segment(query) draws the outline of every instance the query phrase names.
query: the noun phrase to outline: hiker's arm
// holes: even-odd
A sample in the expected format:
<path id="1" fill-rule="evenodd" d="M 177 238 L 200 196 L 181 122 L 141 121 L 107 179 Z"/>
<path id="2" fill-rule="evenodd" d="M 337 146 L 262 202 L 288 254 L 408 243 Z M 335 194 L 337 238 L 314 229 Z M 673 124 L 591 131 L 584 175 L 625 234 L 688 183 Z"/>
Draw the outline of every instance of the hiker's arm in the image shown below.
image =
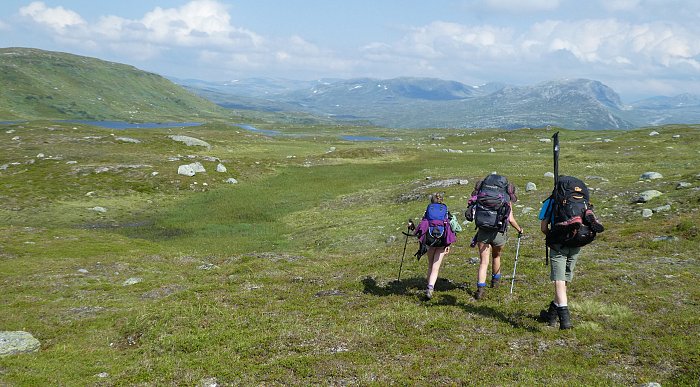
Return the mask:
<path id="1" fill-rule="evenodd" d="M 513 212 L 511 209 L 508 219 L 509 223 L 520 233 L 524 232 L 523 231 L 523 230 L 519 225 L 515 219 L 513 213 Z"/>
<path id="2" fill-rule="evenodd" d="M 549 222 L 548 219 L 543 219 L 541 222 L 541 230 L 544 235 L 548 235 L 549 229 L 548 224 L 549 226 Z"/>

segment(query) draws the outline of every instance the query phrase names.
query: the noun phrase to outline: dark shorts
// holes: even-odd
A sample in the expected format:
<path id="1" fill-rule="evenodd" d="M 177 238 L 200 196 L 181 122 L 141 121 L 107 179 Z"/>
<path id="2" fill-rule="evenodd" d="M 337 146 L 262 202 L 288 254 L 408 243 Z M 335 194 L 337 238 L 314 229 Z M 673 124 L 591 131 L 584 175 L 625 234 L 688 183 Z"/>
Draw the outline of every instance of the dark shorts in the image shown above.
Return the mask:
<path id="1" fill-rule="evenodd" d="M 498 247 L 506 245 L 507 240 L 507 232 L 500 232 L 496 230 L 488 230 L 479 228 L 476 237 L 476 241 L 485 244 L 487 244 Z"/>

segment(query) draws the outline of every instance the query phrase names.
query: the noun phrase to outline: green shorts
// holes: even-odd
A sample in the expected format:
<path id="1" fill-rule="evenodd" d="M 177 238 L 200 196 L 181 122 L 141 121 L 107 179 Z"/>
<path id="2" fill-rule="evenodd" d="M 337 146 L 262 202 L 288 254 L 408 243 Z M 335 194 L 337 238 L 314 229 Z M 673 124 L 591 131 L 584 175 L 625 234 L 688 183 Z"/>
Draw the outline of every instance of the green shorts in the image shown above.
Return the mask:
<path id="1" fill-rule="evenodd" d="M 550 248 L 550 255 L 551 267 L 550 280 L 555 281 L 563 281 L 570 282 L 573 277 L 576 264 L 580 251 L 581 247 L 566 247 L 559 245 L 552 245 Z"/>
<path id="2" fill-rule="evenodd" d="M 476 237 L 476 241 L 485 244 L 487 244 L 498 247 L 505 245 L 507 240 L 507 232 L 500 232 L 496 230 L 491 230 L 483 229 L 479 228 Z"/>

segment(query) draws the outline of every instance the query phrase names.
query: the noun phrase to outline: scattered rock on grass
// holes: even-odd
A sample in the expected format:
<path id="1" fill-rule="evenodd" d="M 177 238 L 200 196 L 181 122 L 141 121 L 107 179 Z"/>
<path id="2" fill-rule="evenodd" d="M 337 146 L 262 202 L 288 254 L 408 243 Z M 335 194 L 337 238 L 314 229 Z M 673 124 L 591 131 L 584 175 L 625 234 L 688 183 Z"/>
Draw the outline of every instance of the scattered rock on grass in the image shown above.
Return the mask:
<path id="1" fill-rule="evenodd" d="M 656 242 L 663 241 L 678 241 L 678 237 L 672 236 L 657 236 L 652 239 L 652 241 Z"/>
<path id="2" fill-rule="evenodd" d="M 22 331 L 0 331 L 0 357 L 8 356 L 18 354 L 37 352 L 40 349 L 41 343 L 35 338 L 30 333 Z"/>
<path id="3" fill-rule="evenodd" d="M 136 139 L 128 137 L 116 137 L 115 140 L 118 141 L 128 143 L 137 143 L 135 144 L 141 143 L 141 140 Z"/>
<path id="4" fill-rule="evenodd" d="M 536 191 L 537 189 L 537 188 L 536 184 L 532 182 L 528 182 L 525 187 L 525 191 L 527 192 L 532 191 Z"/>
<path id="5" fill-rule="evenodd" d="M 337 289 L 331 289 L 333 290 L 328 290 L 320 291 L 315 294 L 316 297 L 333 296 L 345 296 L 345 293 Z"/>
<path id="6" fill-rule="evenodd" d="M 659 179 L 663 178 L 662 174 L 661 174 L 657 172 L 644 172 L 640 177 L 640 179 L 644 180 L 648 180 Z"/>
<path id="7" fill-rule="evenodd" d="M 96 212 L 105 213 L 107 212 L 107 209 L 103 207 L 99 206 L 96 206 L 89 209 Z"/>
<path id="8" fill-rule="evenodd" d="M 687 182 L 679 182 L 676 187 L 676 189 L 681 189 L 688 188 L 692 186 L 692 184 Z"/>
<path id="9" fill-rule="evenodd" d="M 660 191 L 656 190 L 649 190 L 642 192 L 635 200 L 635 202 L 640 203 L 645 203 L 655 198 L 663 195 Z"/>
<path id="10" fill-rule="evenodd" d="M 178 173 L 179 175 L 190 176 L 194 176 L 195 174 L 195 172 L 191 165 L 187 164 L 185 165 L 180 165 L 178 168 Z"/>
<path id="11" fill-rule="evenodd" d="M 670 211 L 671 209 L 671 208 L 670 204 L 665 204 L 667 205 L 660 206 L 653 209 L 652 210 L 654 213 Z"/>
<path id="12" fill-rule="evenodd" d="M 129 286 L 137 284 L 143 281 L 143 279 L 138 277 L 132 277 L 130 278 L 129 278 L 122 283 L 123 286 Z"/>
<path id="13" fill-rule="evenodd" d="M 649 136 L 655 136 L 660 134 L 660 133 L 656 131 L 653 131 L 649 133 Z"/>
<path id="14" fill-rule="evenodd" d="M 227 172 L 227 169 L 223 164 L 219 163 L 216 168 L 216 171 L 222 173 L 223 173 Z"/>
<path id="15" fill-rule="evenodd" d="M 234 178 L 228 178 L 225 182 L 229 184 L 236 184 L 239 182 Z"/>
<path id="16" fill-rule="evenodd" d="M 642 217 L 646 218 L 650 218 L 653 214 L 653 211 L 650 209 L 643 209 L 641 213 Z"/>
<path id="17" fill-rule="evenodd" d="M 172 139 L 173 140 L 179 142 L 181 142 L 188 146 L 200 146 L 208 148 L 212 148 L 210 144 L 202 140 L 192 137 L 180 135 L 173 135 L 168 137 Z"/>
<path id="18" fill-rule="evenodd" d="M 545 177 L 553 178 L 554 176 L 555 175 L 551 172 L 547 172 L 544 174 L 544 178 Z"/>

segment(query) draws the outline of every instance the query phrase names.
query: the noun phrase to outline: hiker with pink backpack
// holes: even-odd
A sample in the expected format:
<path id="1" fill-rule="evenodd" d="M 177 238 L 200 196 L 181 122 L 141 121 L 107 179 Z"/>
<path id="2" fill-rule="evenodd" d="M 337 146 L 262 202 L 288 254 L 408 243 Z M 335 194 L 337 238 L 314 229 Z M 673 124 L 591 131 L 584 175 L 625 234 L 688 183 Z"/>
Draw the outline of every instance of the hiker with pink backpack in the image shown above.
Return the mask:
<path id="1" fill-rule="evenodd" d="M 427 252 L 428 260 L 427 285 L 425 297 L 428 301 L 432 298 L 435 284 L 437 280 L 439 271 L 444 258 L 449 253 L 450 245 L 456 241 L 456 235 L 450 224 L 450 216 L 447 205 L 443 204 L 443 195 L 440 193 L 435 193 L 431 195 L 431 202 L 427 207 L 423 217 L 416 230 L 415 235 L 419 237 L 420 247 L 416 255 L 418 259 Z"/>

